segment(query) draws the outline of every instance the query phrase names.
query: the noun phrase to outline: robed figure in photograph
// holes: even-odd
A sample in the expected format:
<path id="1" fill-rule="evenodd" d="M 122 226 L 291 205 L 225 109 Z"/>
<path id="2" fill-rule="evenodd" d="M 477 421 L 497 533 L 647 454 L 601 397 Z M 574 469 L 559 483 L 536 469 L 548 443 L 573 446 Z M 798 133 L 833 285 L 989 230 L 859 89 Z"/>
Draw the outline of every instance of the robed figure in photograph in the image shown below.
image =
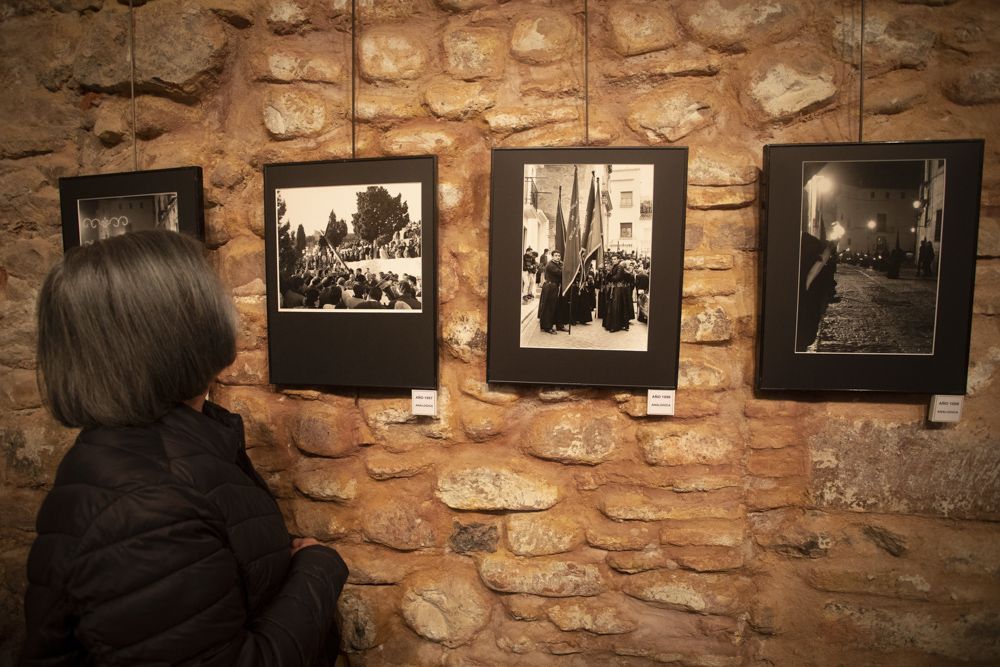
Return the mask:
<path id="1" fill-rule="evenodd" d="M 553 334 L 556 326 L 562 327 L 561 308 L 561 294 L 562 268 L 561 253 L 553 251 L 543 273 L 544 281 L 542 287 L 538 310 L 538 315 L 541 330 Z"/>

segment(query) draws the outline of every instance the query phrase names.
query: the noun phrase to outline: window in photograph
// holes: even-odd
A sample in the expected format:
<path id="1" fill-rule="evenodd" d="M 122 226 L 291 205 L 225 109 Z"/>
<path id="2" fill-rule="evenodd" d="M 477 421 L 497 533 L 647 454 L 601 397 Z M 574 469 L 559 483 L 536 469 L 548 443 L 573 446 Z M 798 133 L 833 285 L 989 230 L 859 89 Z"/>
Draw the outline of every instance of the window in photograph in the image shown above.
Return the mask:
<path id="1" fill-rule="evenodd" d="M 632 238 L 632 223 L 621 223 L 620 237 L 624 239 L 627 238 Z"/>
<path id="2" fill-rule="evenodd" d="M 633 192 L 629 191 L 622 191 L 621 193 L 620 204 L 621 208 L 629 208 L 633 207 Z"/>

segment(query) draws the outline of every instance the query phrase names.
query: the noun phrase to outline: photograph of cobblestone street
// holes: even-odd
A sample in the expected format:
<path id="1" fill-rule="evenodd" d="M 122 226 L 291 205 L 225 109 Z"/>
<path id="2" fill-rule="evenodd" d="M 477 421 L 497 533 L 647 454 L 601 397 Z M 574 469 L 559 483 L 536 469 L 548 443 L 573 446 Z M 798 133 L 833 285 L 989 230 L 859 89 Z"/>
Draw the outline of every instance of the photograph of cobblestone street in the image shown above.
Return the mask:
<path id="1" fill-rule="evenodd" d="M 884 160 L 868 161 L 803 162 L 801 235 L 796 332 L 796 353 L 877 354 L 933 354 L 944 219 L 945 160 Z"/>

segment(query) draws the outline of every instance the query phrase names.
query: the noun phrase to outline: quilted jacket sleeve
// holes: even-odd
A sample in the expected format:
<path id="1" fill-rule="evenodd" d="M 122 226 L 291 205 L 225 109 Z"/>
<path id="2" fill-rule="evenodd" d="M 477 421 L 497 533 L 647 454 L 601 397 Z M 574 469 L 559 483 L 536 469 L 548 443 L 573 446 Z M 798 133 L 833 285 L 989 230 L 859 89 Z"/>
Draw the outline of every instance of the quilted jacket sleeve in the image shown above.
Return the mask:
<path id="1" fill-rule="evenodd" d="M 318 545 L 301 550 L 293 557 L 281 591 L 257 614 L 250 617 L 235 555 L 227 545 L 225 533 L 207 500 L 196 491 L 177 483 L 143 487 L 111 500 L 79 537 L 45 530 L 42 524 L 29 561 L 29 586 L 26 599 L 27 637 L 23 660 L 28 665 L 76 664 L 81 650 L 100 663 L 131 664 L 135 663 L 234 665 L 304 665 L 325 663 L 324 649 L 334 630 L 335 605 L 348 573 L 337 552 Z"/>

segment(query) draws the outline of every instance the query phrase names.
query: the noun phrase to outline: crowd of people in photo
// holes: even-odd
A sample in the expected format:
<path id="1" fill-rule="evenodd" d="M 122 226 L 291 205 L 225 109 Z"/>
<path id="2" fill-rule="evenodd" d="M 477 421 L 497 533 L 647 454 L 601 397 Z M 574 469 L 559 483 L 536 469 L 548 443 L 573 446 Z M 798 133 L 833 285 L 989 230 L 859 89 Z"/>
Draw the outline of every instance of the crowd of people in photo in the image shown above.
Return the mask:
<path id="1" fill-rule="evenodd" d="M 634 319 L 645 323 L 648 319 L 650 257 L 619 251 L 605 252 L 603 264 L 598 268 L 596 259 L 588 258 L 577 273 L 572 285 L 563 290 L 563 259 L 560 252 L 546 250 L 540 255 L 529 246 L 523 256 L 522 273 L 523 277 L 522 304 L 535 298 L 535 286 L 541 286 L 537 316 L 541 331 L 552 334 L 566 330 L 573 325 L 589 325 L 597 318 L 608 332 L 628 331 Z"/>
<path id="2" fill-rule="evenodd" d="M 421 256 L 421 221 L 412 221 L 383 243 L 357 239 L 343 243 L 337 247 L 337 252 L 346 261 L 358 261 L 372 259 L 388 259 L 413 258 Z"/>
<path id="3" fill-rule="evenodd" d="M 280 307 L 286 309 L 309 309 L 340 310 L 349 309 L 420 310 L 422 306 L 421 280 L 417 277 L 407 274 L 398 275 L 393 272 L 375 272 L 358 268 L 353 270 L 343 265 L 339 267 L 309 268 L 290 274 L 281 276 L 279 280 Z"/>

